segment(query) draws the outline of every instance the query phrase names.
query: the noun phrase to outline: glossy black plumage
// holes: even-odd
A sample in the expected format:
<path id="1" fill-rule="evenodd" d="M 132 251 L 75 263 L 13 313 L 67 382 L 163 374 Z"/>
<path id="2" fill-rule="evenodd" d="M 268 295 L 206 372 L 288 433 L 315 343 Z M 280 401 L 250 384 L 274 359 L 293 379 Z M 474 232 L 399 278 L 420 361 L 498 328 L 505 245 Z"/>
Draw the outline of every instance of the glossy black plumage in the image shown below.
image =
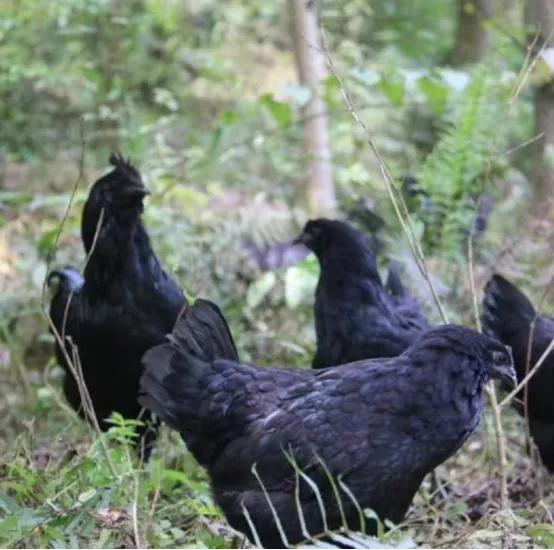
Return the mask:
<path id="1" fill-rule="evenodd" d="M 234 348 L 226 342 L 229 337 L 224 319 L 212 309 L 209 330 L 195 331 L 194 317 L 187 315 L 177 323 L 170 343 L 158 346 L 145 355 L 146 370 L 141 380 L 141 402 L 181 435 L 192 453 L 208 471 L 216 501 L 221 506 L 230 524 L 253 538 L 242 510 L 247 510 L 264 547 L 278 548 L 284 546 L 263 490 L 252 471 L 253 464 L 283 525 L 289 545 L 307 538 L 301 528 L 295 496 L 295 473 L 284 452 L 291 453 L 299 468 L 316 482 L 325 505 L 328 527 L 334 529 L 342 524 L 339 506 L 320 459 L 334 478 L 340 476 L 362 508 L 372 508 L 381 518 L 401 522 L 423 477 L 455 452 L 476 427 L 483 409 L 482 387 L 490 377 L 515 377 L 509 353 L 503 345 L 470 329 L 448 325 L 430 331 L 398 357 L 392 359 L 368 360 L 321 370 L 265 369 L 231 360 L 215 359 L 213 340 L 223 339 L 217 348 L 232 357 Z M 316 497 L 306 482 L 299 482 L 299 497 L 308 531 L 312 536 L 324 531 Z M 344 491 L 340 495 L 348 526 L 359 529 L 359 512 Z M 192 331 L 197 334 L 192 345 L 188 342 Z"/>
<path id="2" fill-rule="evenodd" d="M 142 409 L 137 400 L 139 378 L 142 373 L 142 355 L 151 347 L 164 341 L 167 333 L 171 331 L 185 300 L 177 284 L 166 274 L 150 244 L 147 232 L 141 220 L 143 199 L 147 192 L 136 169 L 120 157 L 112 154 L 110 161 L 114 169 L 94 183 L 84 207 L 82 222 L 82 238 L 85 250 L 90 256 L 86 265 L 83 278 L 75 268 L 70 267 L 52 272 L 49 276 L 49 283 L 58 282 L 58 288 L 51 302 L 50 315 L 57 330 L 64 338 L 69 337 L 77 347 L 84 377 L 101 429 L 110 427 L 104 420 L 115 410 L 127 418 L 136 419 Z M 62 348 L 56 344 L 57 359 L 66 370 L 64 392 L 71 406 L 84 416 L 77 384 L 68 366 Z"/>
<path id="3" fill-rule="evenodd" d="M 530 368 L 534 366 L 554 337 L 554 319 L 537 315 L 532 303 L 517 287 L 500 275 L 495 274 L 487 284 L 485 290 L 482 319 L 485 330 L 512 349 L 518 380 L 522 380 Z M 530 380 L 527 387 L 528 409 L 528 419 L 530 432 L 537 446 L 542 460 L 549 471 L 554 472 L 554 353 L 550 353 L 536 374 Z M 535 319 L 535 324 L 532 336 L 530 354 L 528 355 L 531 326 Z M 517 396 L 522 404 L 526 394 L 522 390 Z M 521 405 L 516 407 L 520 414 L 525 415 L 525 407 Z"/>
<path id="4" fill-rule="evenodd" d="M 369 358 L 398 356 L 429 327 L 417 303 L 402 287 L 402 293 L 388 292 L 384 287 L 377 269 L 375 257 L 365 236 L 346 223 L 337 220 L 317 219 L 308 222 L 298 240 L 302 242 L 316 254 L 320 265 L 320 275 L 317 287 L 314 308 L 317 343 L 317 350 L 313 362 L 313 368 L 321 368 Z M 399 282 L 398 273 L 395 282 Z"/>

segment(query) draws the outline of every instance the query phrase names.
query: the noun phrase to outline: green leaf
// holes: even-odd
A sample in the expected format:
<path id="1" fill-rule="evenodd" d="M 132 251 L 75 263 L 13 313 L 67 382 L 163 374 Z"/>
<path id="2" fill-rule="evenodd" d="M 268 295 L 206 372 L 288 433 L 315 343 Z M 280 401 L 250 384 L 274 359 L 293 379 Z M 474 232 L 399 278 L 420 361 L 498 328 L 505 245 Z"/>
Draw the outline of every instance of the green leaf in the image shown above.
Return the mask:
<path id="1" fill-rule="evenodd" d="M 97 494 L 97 490 L 95 488 L 91 488 L 81 493 L 78 497 L 78 501 L 81 503 L 85 503 L 90 500 Z"/>
<path id="2" fill-rule="evenodd" d="M 503 534 L 501 530 L 485 529 L 481 529 L 474 532 L 471 536 L 472 539 L 487 540 L 494 540 L 496 539 L 501 540 Z"/>
<path id="3" fill-rule="evenodd" d="M 13 206 L 24 206 L 31 203 L 35 196 L 31 193 L 26 192 L 6 191 L 2 191 L 0 194 L 0 203 L 4 203 Z"/>
<path id="4" fill-rule="evenodd" d="M 465 13 L 470 16 L 476 13 L 476 9 L 474 2 L 470 1 L 467 1 L 462 4 L 462 8 Z"/>
<path id="5" fill-rule="evenodd" d="M 0 539 L 5 539 L 9 537 L 13 532 L 18 530 L 19 523 L 18 520 L 18 515 L 11 515 L 0 521 Z"/>
<path id="6" fill-rule="evenodd" d="M 41 523 L 46 519 L 47 515 L 43 511 L 42 513 L 36 510 L 26 509 L 19 515 L 18 520 L 19 527 L 25 529 L 31 530 Z"/>
<path id="7" fill-rule="evenodd" d="M 41 236 L 37 244 L 38 250 L 42 257 L 46 257 L 54 252 L 56 243 L 56 237 L 58 233 L 58 228 L 54 228 L 44 232 Z"/>
<path id="8" fill-rule="evenodd" d="M 0 510 L 8 514 L 13 513 L 19 511 L 19 506 L 15 500 L 6 494 L 0 494 Z"/>
<path id="9" fill-rule="evenodd" d="M 214 152 L 217 148 L 218 147 L 222 137 L 223 133 L 223 129 L 221 126 L 217 126 L 213 132 L 211 141 L 210 146 L 210 152 Z"/>
<path id="10" fill-rule="evenodd" d="M 549 48 L 540 53 L 539 57 L 532 67 L 530 77 L 531 83 L 537 87 L 545 85 L 552 81 L 554 77 L 554 48 Z"/>
<path id="11" fill-rule="evenodd" d="M 275 100 L 272 94 L 265 94 L 259 99 L 260 104 L 266 109 L 277 124 L 282 128 L 288 127 L 292 123 L 293 114 L 290 106 L 286 103 Z"/>
<path id="12" fill-rule="evenodd" d="M 276 283 L 276 275 L 272 272 L 268 272 L 263 274 L 260 278 L 249 286 L 246 296 L 246 301 L 249 308 L 254 309 L 260 304 L 268 293 L 269 293 Z"/>
<path id="13" fill-rule="evenodd" d="M 391 73 L 384 78 L 379 84 L 379 88 L 381 91 L 394 106 L 403 106 L 405 99 L 405 81 L 403 77 L 397 73 Z"/>
<path id="14" fill-rule="evenodd" d="M 5 489 L 9 489 L 14 492 L 22 496 L 27 496 L 34 482 L 29 482 L 26 478 L 27 484 L 20 483 L 16 481 L 11 481 L 4 484 Z"/>
<path id="15" fill-rule="evenodd" d="M 343 102 L 340 85 L 337 79 L 334 75 L 331 74 L 325 78 L 323 82 L 325 103 L 330 107 L 337 108 L 343 106 Z"/>
<path id="16" fill-rule="evenodd" d="M 169 469 L 163 469 L 163 476 L 164 480 L 169 481 L 182 483 L 188 486 L 190 479 L 189 481 L 189 476 L 185 473 L 181 471 Z"/>
<path id="17" fill-rule="evenodd" d="M 177 527 L 171 527 L 169 530 L 170 534 L 172 535 L 173 539 L 178 539 L 183 537 L 185 533 L 184 532 L 183 530 Z"/>
<path id="18" fill-rule="evenodd" d="M 215 549 L 223 549 L 228 548 L 229 544 L 223 537 L 216 536 L 216 535 L 209 534 L 207 535 L 201 535 L 201 539 L 206 548 Z"/>
<path id="19" fill-rule="evenodd" d="M 443 112 L 446 106 L 449 93 L 448 87 L 443 83 L 426 76 L 419 79 L 417 83 L 419 88 L 424 95 L 427 101 L 435 113 L 439 114 Z"/>
<path id="20" fill-rule="evenodd" d="M 110 530 L 106 528 L 102 528 L 102 529 L 99 536 L 97 542 L 96 540 L 95 547 L 98 548 L 103 548 L 112 546 L 108 543 L 108 542 L 110 538 L 111 534 Z"/>
<path id="21" fill-rule="evenodd" d="M 537 542 L 542 546 L 549 548 L 554 548 L 554 526 L 550 524 L 535 524 L 537 525 L 530 526 L 527 530 L 528 534 Z"/>
<path id="22" fill-rule="evenodd" d="M 287 307 L 293 309 L 297 307 L 305 301 L 312 300 L 319 275 L 312 270 L 303 265 L 299 265 L 288 268 L 285 275 L 285 300 Z"/>
<path id="23" fill-rule="evenodd" d="M 229 126 L 234 124 L 239 121 L 239 117 L 236 111 L 230 110 L 224 110 L 219 116 L 220 124 L 225 126 Z"/>

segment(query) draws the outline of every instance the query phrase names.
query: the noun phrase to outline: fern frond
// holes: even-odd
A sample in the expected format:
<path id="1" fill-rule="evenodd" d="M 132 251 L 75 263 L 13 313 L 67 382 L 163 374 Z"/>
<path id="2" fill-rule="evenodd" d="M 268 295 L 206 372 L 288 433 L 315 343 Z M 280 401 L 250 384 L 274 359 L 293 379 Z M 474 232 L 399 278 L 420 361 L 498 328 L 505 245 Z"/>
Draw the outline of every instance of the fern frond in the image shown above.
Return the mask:
<path id="1" fill-rule="evenodd" d="M 420 186 L 426 202 L 426 207 L 420 209 L 419 215 L 425 225 L 424 244 L 427 249 L 449 257 L 461 255 L 465 249 L 464 243 L 473 223 L 476 200 L 491 177 L 499 168 L 499 159 L 493 156 L 494 151 L 502 147 L 507 138 L 507 128 L 502 119 L 509 92 L 507 86 L 488 72 L 485 67 L 476 72 L 467 88 L 457 96 L 455 102 L 448 111 L 444 121 L 442 136 L 423 164 L 419 173 Z"/>

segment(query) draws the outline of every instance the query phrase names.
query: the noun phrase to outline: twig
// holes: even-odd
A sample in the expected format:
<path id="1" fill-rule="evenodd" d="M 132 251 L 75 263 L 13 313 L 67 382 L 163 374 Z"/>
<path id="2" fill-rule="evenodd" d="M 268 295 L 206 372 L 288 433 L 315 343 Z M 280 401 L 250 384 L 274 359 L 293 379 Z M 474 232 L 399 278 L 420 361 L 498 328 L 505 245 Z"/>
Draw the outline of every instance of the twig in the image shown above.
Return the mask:
<path id="1" fill-rule="evenodd" d="M 77 178 L 73 186 L 68 203 L 61 221 L 58 227 L 52 248 L 48 252 L 46 258 L 46 276 L 42 284 L 41 297 L 41 308 L 48 321 L 49 327 L 53 326 L 46 303 L 48 274 L 50 271 L 52 262 L 55 255 L 62 232 L 68 218 L 79 186 L 83 178 L 84 170 L 84 163 L 86 142 L 84 132 L 84 118 L 81 116 L 79 129 L 80 131 L 81 144 L 79 163 L 79 170 Z"/>
<path id="2" fill-rule="evenodd" d="M 60 238 L 66 223 L 84 174 L 84 166 L 86 142 L 84 132 L 84 120 L 81 116 L 80 123 L 80 130 L 81 144 L 79 163 L 79 170 L 77 178 L 74 184 L 62 219 L 58 227 L 52 248 L 48 252 L 46 259 L 46 271 L 47 275 L 43 281 L 41 297 L 41 303 L 42 309 L 46 316 L 50 325 L 50 317 L 46 303 L 48 280 L 48 273 L 50 272 L 53 259 L 57 250 Z"/>
<path id="3" fill-rule="evenodd" d="M 532 345 L 534 338 L 536 323 L 543 303 L 551 289 L 554 282 L 554 277 L 552 277 L 549 282 L 539 302 L 535 316 L 531 322 L 530 327 L 527 344 L 526 362 L 525 371 L 526 374 L 524 378 L 508 396 L 500 403 L 500 407 L 504 406 L 510 400 L 519 393 L 520 389 L 524 388 L 524 396 L 523 400 L 524 406 L 524 416 L 526 420 L 526 439 L 529 444 L 533 444 L 531 437 L 528 420 L 529 416 L 528 389 L 529 389 L 528 382 L 533 377 L 552 350 L 554 346 L 554 338 L 550 343 L 537 362 L 530 371 L 532 355 Z"/>
<path id="4" fill-rule="evenodd" d="M 529 421 L 529 407 L 528 396 L 529 384 L 525 384 L 524 389 L 523 401 L 525 424 L 525 439 L 531 454 L 531 460 L 533 460 L 534 454 L 533 448 L 534 442 L 531 436 Z M 538 317 L 536 313 L 530 325 L 529 336 L 528 334 L 525 368 L 525 376 L 528 375 L 531 368 L 532 354 L 532 345 L 534 338 L 536 323 Z"/>
<path id="5" fill-rule="evenodd" d="M 494 381 L 490 380 L 486 390 L 489 398 L 492 411 L 496 442 L 498 453 L 498 461 L 500 480 L 500 491 L 501 505 L 502 509 L 509 509 L 509 496 L 507 480 L 507 466 L 506 441 L 501 420 L 501 409 L 498 403 L 498 398 Z M 473 222 L 468 238 L 468 265 L 469 277 L 475 320 L 478 331 L 482 331 L 475 281 L 474 264 L 474 247 L 473 247 L 476 224 Z M 484 185 L 475 211 L 479 211 L 479 204 L 482 199 L 484 191 Z M 490 172 L 490 161 L 488 168 Z"/>
<path id="6" fill-rule="evenodd" d="M 59 332 L 52 319 L 46 302 L 48 274 L 42 284 L 41 307 L 44 315 L 59 347 L 63 354 L 66 363 L 77 384 L 83 407 L 98 436 L 113 477 L 117 477 L 118 473 L 112 460 L 103 434 L 96 416 L 91 398 L 85 383 L 77 348 L 72 341 L 70 337 L 66 337 L 65 332 L 69 308 L 74 294 L 70 294 L 65 306 L 62 333 Z M 86 142 L 84 132 L 83 119 L 81 119 L 80 131 L 81 139 L 81 151 L 79 165 L 79 173 L 72 190 L 66 210 L 58 228 L 53 247 L 47 258 L 47 275 L 50 271 L 51 265 L 61 235 L 66 222 L 79 186 L 83 178 Z M 102 210 L 95 232 L 93 243 L 85 261 L 85 267 L 94 251 L 103 219 L 103 212 Z"/>
<path id="7" fill-rule="evenodd" d="M 84 128 L 84 118 L 81 116 L 79 129 L 81 138 L 80 145 L 79 170 L 77 178 L 73 186 L 68 203 L 61 221 L 58 227 L 52 248 L 48 252 L 46 259 L 47 274 L 50 270 L 51 264 L 56 253 L 60 238 L 70 213 L 75 197 L 84 174 L 84 167 L 86 143 Z M 47 282 L 47 278 L 43 281 L 42 294 L 43 302 L 46 294 Z"/>
<path id="8" fill-rule="evenodd" d="M 554 348 L 554 338 L 553 338 L 534 366 L 525 377 L 507 397 L 500 402 L 499 406 L 503 407 L 510 402 L 512 398 L 516 396 L 519 392 L 528 382 L 535 374 L 542 365 Z"/>
<path id="9" fill-rule="evenodd" d="M 156 512 L 156 508 L 161 494 L 162 476 L 162 472 L 165 468 L 165 453 L 163 453 L 165 446 L 166 441 L 159 441 L 157 446 L 160 456 L 160 460 L 159 465 L 157 465 L 157 479 L 153 497 L 152 498 L 150 508 L 148 515 L 149 521 L 152 522 L 154 518 Z M 163 438 L 163 431 L 162 436 Z"/>
<path id="10" fill-rule="evenodd" d="M 545 49 L 547 44 L 551 37 L 551 36 L 544 42 L 537 54 L 533 56 L 533 51 L 539 39 L 539 34 L 536 32 L 534 39 L 528 47 L 524 61 L 511 94 L 510 95 L 510 103 L 513 103 L 520 93 L 528 79 L 533 69 L 537 62 L 540 55 Z"/>
<path id="11" fill-rule="evenodd" d="M 525 371 L 525 375 L 528 375 L 531 367 L 532 355 L 532 346 L 534 339 L 536 324 L 539 317 L 539 313 L 542 308 L 543 303 L 549 292 L 554 281 L 554 277 L 552 277 L 545 289 L 537 307 L 535 315 L 531 323 L 527 343 L 527 347 Z M 524 395 L 523 399 L 524 409 L 526 440 L 531 449 L 534 443 L 531 436 L 529 422 L 529 402 L 528 398 L 529 384 L 527 383 L 524 388 Z"/>
<path id="12" fill-rule="evenodd" d="M 550 523 L 550 524 L 554 524 L 554 518 L 551 510 L 549 506 L 548 507 L 542 499 L 539 503 L 539 506 L 544 509 Z"/>
<path id="13" fill-rule="evenodd" d="M 443 322 L 447 324 L 448 320 L 445 311 L 432 283 L 422 249 L 414 229 L 405 201 L 394 185 L 392 176 L 388 167 L 373 141 L 366 125 L 359 115 L 341 77 L 337 71 L 327 45 L 324 29 L 321 25 L 322 47 L 329 70 L 339 85 L 343 99 L 349 111 L 364 135 L 365 139 L 377 161 L 388 194 L 394 209 L 408 242 L 417 265 L 428 286 Z"/>
<path id="14" fill-rule="evenodd" d="M 509 497 L 507 479 L 507 467 L 506 440 L 503 430 L 501 419 L 501 410 L 508 398 L 499 403 L 495 385 L 492 380 L 487 387 L 487 392 L 491 405 L 498 455 L 501 507 L 505 510 L 509 509 Z M 527 52 L 522 68 L 518 74 L 516 81 L 508 99 L 507 108 L 509 112 L 524 86 L 539 56 L 545 48 L 546 41 L 534 57 L 531 57 L 533 48 L 538 39 L 537 35 Z M 474 222 L 468 237 L 468 267 L 473 307 L 476 325 L 479 331 L 482 330 L 476 291 L 474 269 L 474 251 L 473 247 L 475 228 Z M 487 177 L 483 182 L 476 211 L 478 210 L 492 166 L 491 159 L 493 155 L 492 150 L 488 160 L 487 171 Z M 536 136 L 521 145 L 505 152 L 507 155 L 538 140 L 542 136 Z M 514 389 L 513 396 L 518 392 Z"/>
<path id="15" fill-rule="evenodd" d="M 528 146 L 533 144 L 537 141 L 541 140 L 544 136 L 544 133 L 540 133 L 527 140 L 512 147 L 502 152 L 499 152 L 498 155 L 502 155 L 509 156 L 514 153 Z"/>
<path id="16" fill-rule="evenodd" d="M 129 445 L 125 444 L 126 457 L 129 466 L 129 470 L 133 478 L 134 484 L 134 491 L 133 500 L 131 504 L 131 515 L 136 549 L 143 548 L 142 538 L 140 534 L 138 516 L 138 505 L 140 486 L 140 475 L 137 469 L 133 467 L 132 459 L 130 454 Z"/>
<path id="17" fill-rule="evenodd" d="M 75 421 L 79 420 L 77 412 L 70 407 L 60 395 L 59 389 L 53 386 L 49 381 L 50 371 L 53 365 L 56 364 L 56 360 L 54 358 L 50 358 L 45 367 L 43 376 L 45 385 L 52 393 L 54 399 L 59 408 L 63 410 L 67 415 L 72 417 Z"/>
<path id="18" fill-rule="evenodd" d="M 272 514 L 273 521 L 278 531 L 285 548 L 289 546 L 288 539 L 284 530 L 282 522 L 278 514 L 278 512 L 273 503 L 271 497 L 264 484 L 258 472 L 256 463 L 254 463 L 251 468 L 251 471 L 262 489 L 263 494 Z"/>
<path id="19" fill-rule="evenodd" d="M 487 387 L 486 390 L 490 400 L 495 431 L 495 435 L 498 452 L 498 458 L 500 482 L 500 491 L 501 505 L 502 509 L 509 509 L 509 497 L 507 479 L 507 468 L 508 464 L 506 450 L 506 441 L 501 420 L 501 408 L 499 404 L 495 386 L 492 380 Z"/>

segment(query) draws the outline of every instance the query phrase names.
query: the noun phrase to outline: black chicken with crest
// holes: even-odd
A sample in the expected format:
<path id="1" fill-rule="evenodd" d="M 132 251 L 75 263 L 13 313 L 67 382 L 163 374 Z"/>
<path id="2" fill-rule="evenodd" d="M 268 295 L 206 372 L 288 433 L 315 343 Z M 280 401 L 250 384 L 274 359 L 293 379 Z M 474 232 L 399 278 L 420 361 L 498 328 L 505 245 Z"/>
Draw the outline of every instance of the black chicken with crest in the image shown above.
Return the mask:
<path id="1" fill-rule="evenodd" d="M 58 283 L 50 308 L 50 316 L 61 341 L 56 337 L 56 352 L 58 360 L 65 370 L 64 393 L 71 406 L 82 416 L 86 417 L 78 384 L 68 361 L 75 362 L 72 345 L 76 348 L 85 384 L 101 429 L 106 430 L 110 425 L 105 421 L 114 411 L 132 420 L 140 417 L 141 407 L 137 400 L 139 379 L 143 370 L 141 358 L 149 348 L 164 341 L 166 333 L 170 332 L 185 302 L 182 291 L 173 279 L 165 272 L 152 248 L 148 234 L 141 218 L 144 197 L 149 194 L 138 171 L 119 155 L 111 155 L 109 160 L 114 169 L 93 184 L 85 205 L 82 218 L 81 233 L 87 260 L 83 276 L 72 266 L 50 272 L 48 279 L 50 285 Z M 144 427 L 140 430 L 142 455 L 147 456 L 156 430 Z M 142 418 L 147 424 L 151 415 L 147 412 Z"/>

